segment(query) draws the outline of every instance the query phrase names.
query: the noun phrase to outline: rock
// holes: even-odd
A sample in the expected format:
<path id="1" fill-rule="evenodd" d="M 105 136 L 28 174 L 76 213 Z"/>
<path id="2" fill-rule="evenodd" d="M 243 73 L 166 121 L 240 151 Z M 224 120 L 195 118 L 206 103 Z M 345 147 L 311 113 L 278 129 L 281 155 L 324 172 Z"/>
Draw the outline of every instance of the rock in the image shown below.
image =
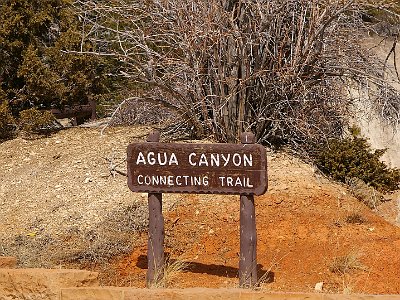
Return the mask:
<path id="1" fill-rule="evenodd" d="M 92 178 L 88 177 L 84 180 L 85 185 L 86 184 L 89 183 L 93 181 Z"/>
<path id="2" fill-rule="evenodd" d="M 59 269 L 0 269 L 0 299 L 29 299 L 33 300 L 40 299 L 59 300 L 59 297 L 61 288 L 82 287 L 94 287 L 99 285 L 97 277 L 98 277 L 98 273 L 81 270 Z"/>
<path id="3" fill-rule="evenodd" d="M 15 268 L 17 263 L 17 259 L 14 257 L 0 257 L 0 269 L 8 269 Z"/>
<path id="4" fill-rule="evenodd" d="M 323 282 L 320 282 L 316 283 L 315 287 L 315 291 L 320 292 L 322 292 L 323 288 Z"/>

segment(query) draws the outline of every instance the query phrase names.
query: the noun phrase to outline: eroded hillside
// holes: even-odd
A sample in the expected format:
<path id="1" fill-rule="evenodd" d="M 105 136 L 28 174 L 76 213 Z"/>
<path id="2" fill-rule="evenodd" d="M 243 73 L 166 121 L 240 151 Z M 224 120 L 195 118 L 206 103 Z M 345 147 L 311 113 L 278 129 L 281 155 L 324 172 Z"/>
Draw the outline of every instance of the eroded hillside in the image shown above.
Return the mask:
<path id="1" fill-rule="evenodd" d="M 143 141 L 151 129 L 146 127 L 108 128 L 102 136 L 98 128 L 74 128 L 65 130 L 46 138 L 26 140 L 20 138 L 0 144 L 0 242 L 0 254 L 17 256 L 19 267 L 77 267 L 100 271 L 103 284 L 141 287 L 145 285 L 147 237 L 147 195 L 130 192 L 127 186 L 125 172 L 126 145 L 134 141 Z M 258 245 L 257 252 L 260 277 L 264 274 L 261 287 L 272 291 L 313 291 L 316 283 L 323 282 L 323 290 L 329 292 L 400 293 L 400 229 L 357 201 L 344 186 L 331 182 L 308 165 L 286 154 L 268 152 L 269 190 L 265 195 L 256 198 Z M 183 260 L 189 263 L 186 270 L 177 274 L 169 284 L 173 287 L 234 287 L 238 285 L 239 224 L 239 196 L 167 194 L 163 203 L 166 233 L 166 249 L 172 260 Z M 394 222 L 397 215 L 396 200 L 381 205 L 379 211 Z M 392 194 L 393 200 L 399 195 Z"/>

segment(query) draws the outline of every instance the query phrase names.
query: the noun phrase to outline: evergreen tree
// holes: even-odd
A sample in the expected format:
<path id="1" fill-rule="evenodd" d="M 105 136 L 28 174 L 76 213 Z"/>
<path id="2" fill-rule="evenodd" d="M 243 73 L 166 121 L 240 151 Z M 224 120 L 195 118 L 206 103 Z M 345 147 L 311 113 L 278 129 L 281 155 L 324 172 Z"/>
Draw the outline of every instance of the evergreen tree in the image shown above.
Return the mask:
<path id="1" fill-rule="evenodd" d="M 14 114 L 31 107 L 47 108 L 52 107 L 60 107 L 77 103 L 86 103 L 91 99 L 95 100 L 101 95 L 107 91 L 108 82 L 105 73 L 108 65 L 104 58 L 80 54 L 73 54 L 74 50 L 81 52 L 93 50 L 93 45 L 87 42 L 82 42 L 80 24 L 69 0 L 3 0 L 0 10 L 0 78 L 1 88 L 6 94 Z"/>

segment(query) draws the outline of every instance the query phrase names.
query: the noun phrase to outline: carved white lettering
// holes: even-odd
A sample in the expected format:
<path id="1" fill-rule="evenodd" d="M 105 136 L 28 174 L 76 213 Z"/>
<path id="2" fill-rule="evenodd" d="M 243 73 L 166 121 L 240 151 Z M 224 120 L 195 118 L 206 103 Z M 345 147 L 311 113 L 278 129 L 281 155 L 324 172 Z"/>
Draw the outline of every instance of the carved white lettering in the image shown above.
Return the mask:
<path id="1" fill-rule="evenodd" d="M 170 165 L 174 164 L 178 166 L 178 161 L 176 156 L 175 153 L 172 153 L 169 161 L 169 165 Z"/>
<path id="2" fill-rule="evenodd" d="M 220 165 L 220 163 L 219 154 L 212 154 L 214 153 L 210 154 L 211 162 L 211 166 L 214 166 L 219 167 Z"/>
<path id="3" fill-rule="evenodd" d="M 193 166 L 196 166 L 196 162 L 193 162 L 192 159 L 194 157 L 196 157 L 196 153 L 190 153 L 189 156 L 189 164 Z"/>
<path id="4" fill-rule="evenodd" d="M 228 187 L 244 187 L 251 188 L 255 187 L 250 182 L 250 178 L 246 177 L 234 177 L 226 176 L 228 177 L 223 176 L 219 176 L 221 177 L 218 177 L 221 185 L 221 187 L 227 186 Z"/>
<path id="5" fill-rule="evenodd" d="M 252 155 L 253 154 L 249 154 L 249 156 L 246 155 L 248 154 L 243 154 L 244 165 L 245 167 L 247 166 L 251 167 L 253 166 Z"/>
<path id="6" fill-rule="evenodd" d="M 141 152 L 139 152 L 136 161 L 136 165 L 140 165 L 141 164 L 145 165 L 147 164 L 152 165 L 169 166 L 174 165 L 178 166 L 179 165 L 177 157 L 175 153 L 173 153 L 169 154 L 165 152 L 155 153 L 151 151 L 152 152 L 148 152 L 146 156 Z"/>
<path id="7" fill-rule="evenodd" d="M 168 175 L 168 186 L 174 186 L 174 176 L 170 175 L 169 177 Z"/>
<path id="8" fill-rule="evenodd" d="M 167 158 L 167 153 L 163 152 L 165 153 L 158 153 L 158 161 L 159 165 L 163 166 L 167 164 L 168 159 Z M 162 162 L 162 155 L 164 159 Z"/>
<path id="9" fill-rule="evenodd" d="M 188 156 L 188 161 L 189 165 L 193 166 L 206 167 L 225 167 L 231 165 L 238 167 L 253 167 L 253 159 L 252 154 L 248 154 L 234 153 L 235 154 L 227 153 L 200 153 L 202 154 L 192 152 Z"/>
<path id="10" fill-rule="evenodd" d="M 197 186 L 197 185 L 201 185 L 200 177 L 192 177 L 192 185 Z"/>
<path id="11" fill-rule="evenodd" d="M 154 176 L 153 174 L 152 179 L 152 185 L 159 185 L 159 180 L 160 182 L 159 178 L 161 177 L 157 176 Z"/>
<path id="12" fill-rule="evenodd" d="M 226 156 L 223 154 L 221 154 L 222 159 L 224 162 L 224 166 L 227 166 L 230 160 L 231 154 L 227 154 L 227 156 Z"/>
<path id="13" fill-rule="evenodd" d="M 147 160 L 150 166 L 151 165 L 155 165 L 156 161 L 156 159 L 154 157 L 154 152 L 149 152 L 147 155 Z"/>
<path id="14" fill-rule="evenodd" d="M 167 183 L 167 181 L 166 176 L 160 176 L 160 185 L 166 185 Z"/>
<path id="15" fill-rule="evenodd" d="M 210 182 L 208 176 L 199 176 L 177 175 L 178 176 L 170 175 L 145 175 L 139 174 L 137 177 L 137 182 L 139 185 L 156 186 L 205 186 L 209 186 Z M 245 177 L 218 176 L 221 187 L 241 187 L 254 188 L 253 184 L 250 182 L 250 178 Z"/>
<path id="16" fill-rule="evenodd" d="M 221 186 L 224 187 L 225 183 L 225 177 L 224 176 L 220 176 L 219 178 L 221 182 Z"/>
<path id="17" fill-rule="evenodd" d="M 146 163 L 145 157 L 144 156 L 142 152 L 139 152 L 138 155 L 136 163 L 136 165 L 139 165 L 141 163 L 145 165 Z"/>
<path id="18" fill-rule="evenodd" d="M 141 174 L 137 176 L 137 182 L 139 185 L 156 186 L 171 186 L 169 187 L 176 186 L 209 186 L 209 180 L 208 176 L 196 176 L 180 175 L 176 176 L 172 175 L 143 175 Z"/>
<path id="19" fill-rule="evenodd" d="M 201 165 L 208 166 L 208 163 L 207 158 L 205 154 L 201 154 L 200 159 L 198 165 L 199 166 L 203 166 Z"/>
<path id="20" fill-rule="evenodd" d="M 185 175 L 186 176 L 183 176 L 185 180 L 185 184 L 187 187 L 188 183 L 189 176 Z"/>
<path id="21" fill-rule="evenodd" d="M 232 161 L 235 166 L 239 167 L 241 165 L 242 161 L 240 154 L 236 153 L 234 155 L 233 153 Z"/>

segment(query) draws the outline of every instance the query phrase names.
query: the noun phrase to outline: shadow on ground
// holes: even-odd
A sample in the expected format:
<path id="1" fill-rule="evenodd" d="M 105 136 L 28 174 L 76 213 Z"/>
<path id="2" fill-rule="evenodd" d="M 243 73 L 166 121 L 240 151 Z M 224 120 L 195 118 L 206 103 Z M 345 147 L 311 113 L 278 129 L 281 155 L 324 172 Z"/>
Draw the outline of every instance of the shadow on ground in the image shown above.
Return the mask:
<path id="1" fill-rule="evenodd" d="M 213 275 L 222 277 L 231 278 L 238 278 L 239 270 L 238 268 L 228 266 L 213 264 L 205 264 L 197 262 L 186 261 L 189 266 L 182 272 L 188 272 L 192 273 Z M 259 264 L 257 266 L 257 275 L 260 281 L 261 278 L 263 283 L 273 283 L 275 274 L 272 271 L 263 269 L 263 265 Z M 148 269 L 148 261 L 146 255 L 139 255 L 136 266 L 143 269 Z M 176 260 L 173 259 L 168 260 L 172 263 Z M 164 255 L 168 258 L 168 252 Z"/>

